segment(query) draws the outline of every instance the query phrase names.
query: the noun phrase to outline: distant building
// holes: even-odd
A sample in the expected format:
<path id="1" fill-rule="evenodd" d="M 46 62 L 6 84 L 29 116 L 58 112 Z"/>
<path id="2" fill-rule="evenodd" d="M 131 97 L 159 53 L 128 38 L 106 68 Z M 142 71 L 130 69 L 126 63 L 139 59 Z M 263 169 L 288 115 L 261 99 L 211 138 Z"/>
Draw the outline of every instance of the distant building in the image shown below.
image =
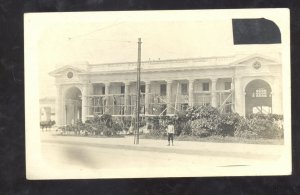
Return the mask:
<path id="1" fill-rule="evenodd" d="M 240 56 L 242 55 L 222 57 L 178 59 L 150 61 L 143 61 L 141 65 L 141 116 L 173 114 L 177 111 L 186 109 L 188 106 L 201 105 L 211 105 L 218 108 L 222 112 L 236 112 L 244 116 L 253 113 L 273 113 L 282 114 L 282 80 L 281 61 L 280 57 L 275 58 L 258 54 Z M 50 72 L 51 76 L 55 77 L 57 90 L 56 113 L 56 120 L 58 125 L 70 124 L 80 120 L 84 121 L 95 114 L 99 114 L 108 113 L 117 116 L 127 116 L 135 113 L 136 93 L 136 62 L 125 62 L 121 63 L 93 64 L 84 65 L 80 68 L 71 65 L 67 65 Z"/>
<path id="2" fill-rule="evenodd" d="M 44 97 L 46 98 L 42 98 L 39 100 L 40 106 L 40 121 L 54 121 L 55 119 L 55 98 Z"/>

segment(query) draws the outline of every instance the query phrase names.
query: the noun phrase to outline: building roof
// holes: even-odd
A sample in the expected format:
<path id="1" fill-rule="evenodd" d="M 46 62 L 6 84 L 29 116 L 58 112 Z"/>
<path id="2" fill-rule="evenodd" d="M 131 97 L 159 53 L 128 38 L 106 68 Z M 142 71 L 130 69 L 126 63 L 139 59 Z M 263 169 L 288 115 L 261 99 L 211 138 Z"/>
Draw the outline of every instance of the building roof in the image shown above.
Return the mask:
<path id="1" fill-rule="evenodd" d="M 174 70 L 179 69 L 185 69 L 206 68 L 229 67 L 241 64 L 242 62 L 247 61 L 251 59 L 263 59 L 267 60 L 271 63 L 280 63 L 279 57 L 271 57 L 268 55 L 256 54 L 248 55 L 242 54 L 240 55 L 225 56 L 207 57 L 192 58 L 170 59 L 164 59 L 141 61 L 142 71 L 158 71 L 166 69 L 170 69 Z M 92 64 L 88 64 L 88 63 L 83 66 L 77 67 L 79 66 L 66 65 L 55 70 L 49 73 L 51 76 L 55 76 L 55 75 L 68 69 L 72 69 L 80 74 L 102 73 L 123 72 L 130 72 L 136 70 L 137 61 L 133 62 L 124 62 L 110 63 Z"/>
<path id="2" fill-rule="evenodd" d="M 44 98 L 40 98 L 39 101 L 41 103 L 51 103 L 55 102 L 55 97 L 42 97 Z"/>

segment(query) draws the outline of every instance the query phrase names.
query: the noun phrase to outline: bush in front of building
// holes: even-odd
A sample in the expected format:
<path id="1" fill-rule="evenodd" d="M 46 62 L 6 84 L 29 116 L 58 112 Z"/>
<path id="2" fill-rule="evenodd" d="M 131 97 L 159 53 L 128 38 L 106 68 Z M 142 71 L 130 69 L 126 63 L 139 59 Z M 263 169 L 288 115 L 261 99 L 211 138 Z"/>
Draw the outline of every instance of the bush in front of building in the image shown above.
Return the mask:
<path id="1" fill-rule="evenodd" d="M 194 120 L 206 118 L 205 119 L 217 120 L 218 119 L 220 114 L 218 109 L 210 105 L 200 105 L 202 106 L 198 106 L 188 107 L 186 111 L 186 116 L 189 120 L 193 121 Z"/>
<path id="2" fill-rule="evenodd" d="M 184 111 L 178 111 L 173 118 L 173 120 L 175 124 L 175 134 L 178 135 L 191 135 L 191 123 L 189 119 L 186 115 L 186 112 Z"/>
<path id="3" fill-rule="evenodd" d="M 246 118 L 242 118 L 238 125 L 234 134 L 234 135 L 238 137 L 254 139 L 259 138 L 270 139 L 274 139 L 283 138 L 283 129 L 282 125 L 283 117 L 282 115 L 270 114 L 253 114 Z"/>
<path id="4" fill-rule="evenodd" d="M 84 124 L 84 130 L 88 132 L 87 134 L 90 135 L 99 135 L 112 136 L 116 135 L 123 130 L 123 128 L 119 121 L 114 121 L 112 120 L 112 116 L 108 114 L 105 114 L 101 116 L 96 115 L 91 119 L 86 121 Z"/>
<path id="5" fill-rule="evenodd" d="M 220 119 L 220 114 L 217 108 L 213 107 L 209 105 L 200 105 L 202 106 L 193 107 L 189 107 L 186 112 L 187 112 L 186 117 L 191 121 L 191 125 L 192 135 L 193 137 L 193 135 L 201 137 L 207 137 L 212 135 L 216 135 L 220 134 L 220 130 L 218 127 Z"/>
<path id="6" fill-rule="evenodd" d="M 249 139 L 255 139 L 259 138 L 268 139 L 274 139 L 283 138 L 283 116 L 275 114 L 253 114 L 246 118 L 241 116 L 237 113 L 230 113 L 220 114 L 218 109 L 211 106 L 202 105 L 204 106 L 190 107 L 186 110 L 186 118 L 184 121 L 180 121 L 181 124 L 176 127 L 181 129 L 180 135 L 189 135 L 201 137 L 216 136 L 232 136 Z"/>
<path id="7" fill-rule="evenodd" d="M 258 136 L 257 132 L 255 132 L 252 125 L 251 124 L 250 120 L 249 120 L 245 118 L 243 116 L 236 127 L 234 134 L 235 137 L 239 137 L 245 139 L 254 139 L 258 138 Z"/>
<path id="8" fill-rule="evenodd" d="M 40 123 L 40 127 L 43 131 L 45 129 L 48 130 L 46 129 L 53 127 L 51 126 L 55 125 L 55 121 L 50 121 L 52 120 L 48 121 L 41 121 Z"/>
<path id="9" fill-rule="evenodd" d="M 243 117 L 242 117 L 237 113 L 223 113 L 225 114 L 220 114 L 220 117 L 218 121 L 219 122 L 218 127 L 220 129 L 219 134 L 223 136 L 234 136 L 234 134 L 236 130 L 237 127 L 241 121 Z"/>
<path id="10" fill-rule="evenodd" d="M 150 128 L 151 126 L 149 133 L 151 136 L 158 137 L 164 136 L 165 132 L 164 126 L 162 122 L 161 116 L 151 116 L 147 118 L 147 123 L 148 121 Z"/>

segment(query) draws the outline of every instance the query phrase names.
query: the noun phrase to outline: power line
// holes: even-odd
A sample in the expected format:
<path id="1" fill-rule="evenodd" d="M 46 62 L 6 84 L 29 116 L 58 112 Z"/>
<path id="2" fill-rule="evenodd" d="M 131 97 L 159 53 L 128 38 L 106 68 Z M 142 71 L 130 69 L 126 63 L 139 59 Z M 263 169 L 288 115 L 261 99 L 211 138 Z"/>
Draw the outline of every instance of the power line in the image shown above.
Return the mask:
<path id="1" fill-rule="evenodd" d="M 100 28 L 99 28 L 93 31 L 79 35 L 71 37 L 68 37 L 68 40 L 73 40 L 71 39 L 83 37 L 87 35 L 93 34 L 93 33 L 107 29 L 121 24 L 124 22 L 120 22 L 118 23 L 113 24 Z"/>
<path id="2" fill-rule="evenodd" d="M 99 39 L 95 38 L 93 39 L 89 38 L 84 40 L 93 40 L 100 41 L 109 42 L 113 42 L 128 43 L 132 43 L 136 44 L 138 42 L 134 41 L 122 40 L 117 40 L 103 39 Z"/>

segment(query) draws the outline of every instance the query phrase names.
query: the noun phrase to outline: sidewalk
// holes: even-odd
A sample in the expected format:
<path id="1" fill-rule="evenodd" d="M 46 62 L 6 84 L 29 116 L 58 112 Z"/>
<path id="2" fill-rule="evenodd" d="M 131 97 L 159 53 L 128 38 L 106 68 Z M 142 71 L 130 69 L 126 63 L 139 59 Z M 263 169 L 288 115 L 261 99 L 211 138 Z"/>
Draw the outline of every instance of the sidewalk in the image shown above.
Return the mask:
<path id="1" fill-rule="evenodd" d="M 71 136 L 67 136 L 53 135 L 49 132 L 45 133 L 41 133 L 42 138 L 42 142 L 48 143 L 71 144 L 80 144 L 93 147 L 100 147 L 117 149 L 132 150 L 148 151 L 155 152 L 174 153 L 191 155 L 214 156 L 224 156 L 240 158 L 255 159 L 263 158 L 266 159 L 275 159 L 279 158 L 283 151 L 283 145 L 272 145 L 252 144 L 230 143 L 213 143 L 205 142 L 183 141 L 174 141 L 174 146 L 167 146 L 167 140 L 140 139 L 138 145 L 134 145 L 133 136 L 129 136 L 122 138 L 89 137 Z"/>

